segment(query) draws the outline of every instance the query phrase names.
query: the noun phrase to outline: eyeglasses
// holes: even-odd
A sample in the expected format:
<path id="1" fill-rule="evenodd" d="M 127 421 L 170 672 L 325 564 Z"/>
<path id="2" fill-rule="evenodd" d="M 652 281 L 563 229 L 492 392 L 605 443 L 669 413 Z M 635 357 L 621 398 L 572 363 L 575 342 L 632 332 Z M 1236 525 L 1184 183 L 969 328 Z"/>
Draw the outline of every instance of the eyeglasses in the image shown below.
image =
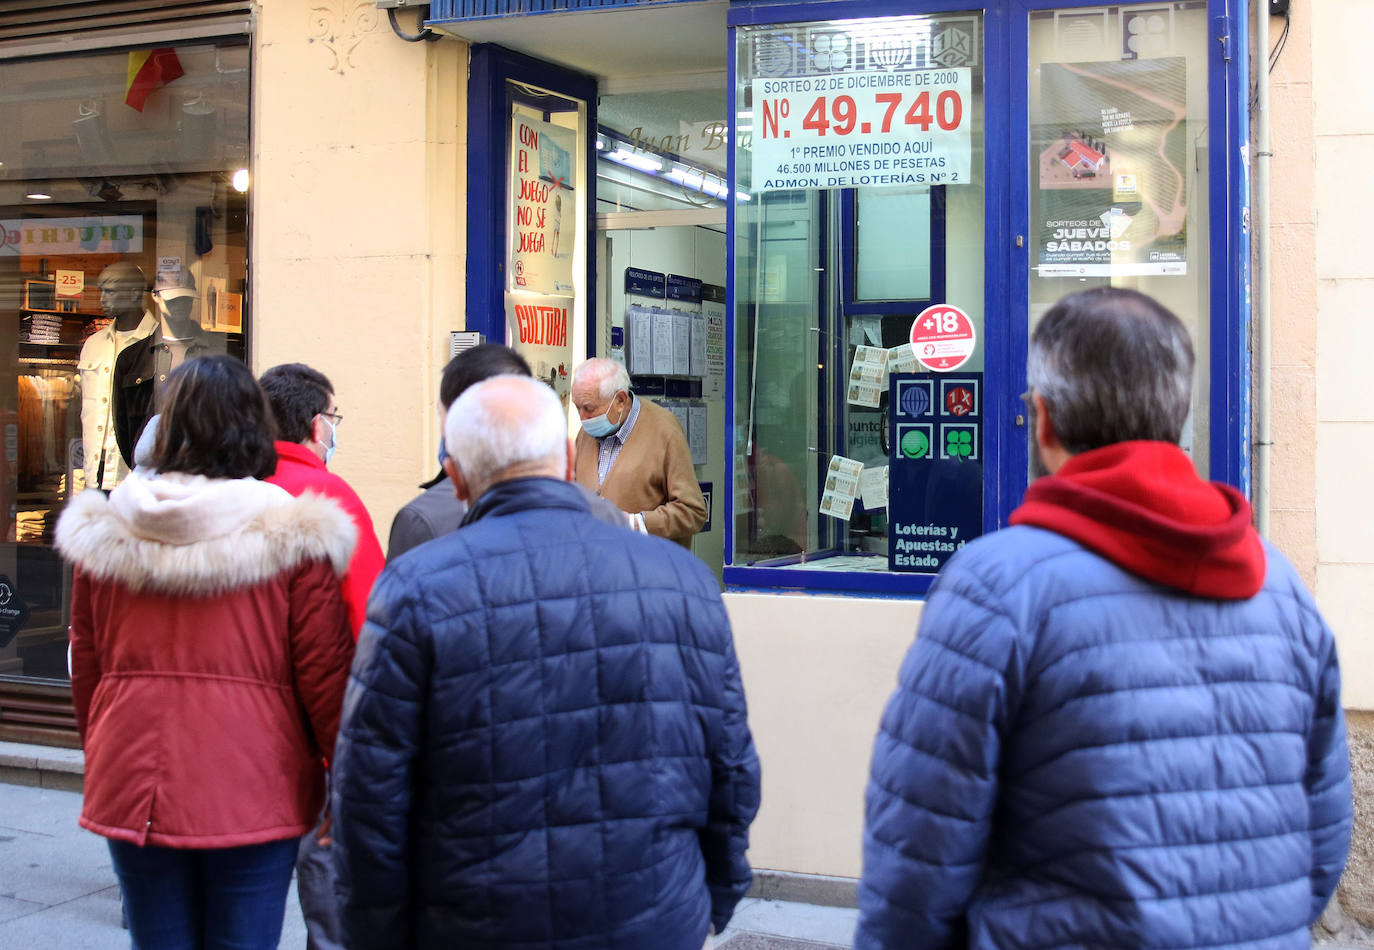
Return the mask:
<path id="1" fill-rule="evenodd" d="M 341 425 L 343 418 L 342 413 L 335 411 L 326 411 L 319 414 L 329 419 L 336 426 Z"/>

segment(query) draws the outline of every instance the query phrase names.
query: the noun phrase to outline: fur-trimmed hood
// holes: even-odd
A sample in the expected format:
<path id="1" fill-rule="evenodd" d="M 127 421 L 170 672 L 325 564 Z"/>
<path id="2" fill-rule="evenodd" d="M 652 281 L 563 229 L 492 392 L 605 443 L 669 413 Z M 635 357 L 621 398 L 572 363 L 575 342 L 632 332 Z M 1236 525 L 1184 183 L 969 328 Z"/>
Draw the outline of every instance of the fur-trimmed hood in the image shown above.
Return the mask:
<path id="1" fill-rule="evenodd" d="M 128 476 L 107 498 L 97 490 L 83 491 L 68 504 L 56 526 L 56 544 L 62 554 L 94 577 L 113 580 L 134 590 L 149 589 L 166 593 L 210 595 L 252 586 L 309 560 L 327 559 L 338 576 L 346 574 L 358 534 L 351 518 L 330 500 L 310 493 L 296 499 L 277 486 L 252 479 L 213 479 L 176 473 L 148 476 L 135 473 Z"/>

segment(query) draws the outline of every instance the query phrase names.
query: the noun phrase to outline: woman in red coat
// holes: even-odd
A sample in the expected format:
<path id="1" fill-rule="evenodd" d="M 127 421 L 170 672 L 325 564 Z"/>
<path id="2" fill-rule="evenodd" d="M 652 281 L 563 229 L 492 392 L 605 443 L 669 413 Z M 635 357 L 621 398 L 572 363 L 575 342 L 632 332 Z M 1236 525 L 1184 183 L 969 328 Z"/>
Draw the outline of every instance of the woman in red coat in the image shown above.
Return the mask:
<path id="1" fill-rule="evenodd" d="M 276 948 L 299 837 L 314 825 L 322 803 L 322 761 L 332 753 L 353 646 L 340 584 L 356 539 L 352 520 L 330 501 L 313 496 L 296 497 L 257 479 L 272 472 L 276 461 L 267 403 L 247 367 L 223 356 L 192 359 L 170 375 L 153 452 L 154 475 L 132 474 L 109 495 L 87 490 L 71 502 L 56 528 L 58 547 L 75 566 L 71 626 L 73 698 L 86 757 L 82 826 L 106 837 L 123 893 L 135 948 Z"/>

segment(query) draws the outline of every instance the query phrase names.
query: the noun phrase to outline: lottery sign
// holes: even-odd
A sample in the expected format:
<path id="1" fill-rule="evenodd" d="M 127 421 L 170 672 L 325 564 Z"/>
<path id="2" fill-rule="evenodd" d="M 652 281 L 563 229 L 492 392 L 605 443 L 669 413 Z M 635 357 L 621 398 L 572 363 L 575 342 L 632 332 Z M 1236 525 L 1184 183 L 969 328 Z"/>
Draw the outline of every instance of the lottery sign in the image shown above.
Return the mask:
<path id="1" fill-rule="evenodd" d="M 828 75 L 754 80 L 752 97 L 759 122 L 751 153 L 753 186 L 756 191 L 953 184 L 968 183 L 971 171 L 971 72 L 969 68 L 837 72 Z"/>
<path id="2" fill-rule="evenodd" d="M 911 327 L 910 338 L 912 349 L 918 362 L 929 370 L 940 372 L 948 372 L 963 366 L 972 355 L 976 345 L 976 330 L 970 318 L 959 308 L 945 304 L 928 307 L 917 316 Z"/>

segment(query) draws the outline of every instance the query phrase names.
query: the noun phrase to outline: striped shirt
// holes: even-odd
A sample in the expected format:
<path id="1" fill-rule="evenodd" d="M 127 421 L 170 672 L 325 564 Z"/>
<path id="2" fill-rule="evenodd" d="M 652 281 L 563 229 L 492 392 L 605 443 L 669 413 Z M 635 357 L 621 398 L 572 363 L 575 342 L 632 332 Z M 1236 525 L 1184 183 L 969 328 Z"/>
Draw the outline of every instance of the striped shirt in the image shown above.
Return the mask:
<path id="1" fill-rule="evenodd" d="M 598 484 L 604 484 L 605 479 L 614 464 L 631 433 L 640 413 L 640 400 L 631 393 L 631 406 L 625 421 L 615 433 L 598 440 Z"/>

